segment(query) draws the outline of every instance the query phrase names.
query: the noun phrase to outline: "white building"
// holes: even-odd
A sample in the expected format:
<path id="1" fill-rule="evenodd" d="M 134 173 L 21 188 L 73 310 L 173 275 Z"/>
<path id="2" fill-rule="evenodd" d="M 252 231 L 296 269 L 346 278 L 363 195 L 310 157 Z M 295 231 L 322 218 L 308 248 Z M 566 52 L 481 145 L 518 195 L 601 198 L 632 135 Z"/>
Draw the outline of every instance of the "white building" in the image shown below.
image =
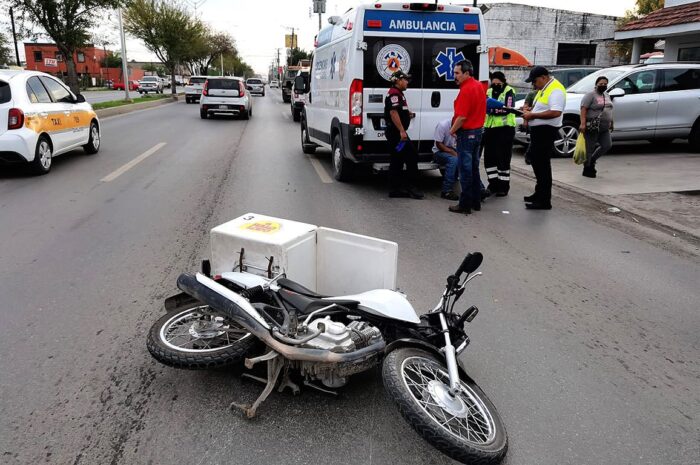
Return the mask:
<path id="1" fill-rule="evenodd" d="M 665 39 L 664 61 L 700 61 L 700 1 L 694 0 L 665 0 L 665 8 L 652 12 L 640 20 L 632 21 L 615 32 L 615 40 L 633 40 L 631 63 L 639 63 L 643 39 Z"/>
<path id="2" fill-rule="evenodd" d="M 520 52 L 534 64 L 541 65 L 593 65 L 605 67 L 620 63 L 610 55 L 610 48 L 614 38 L 618 17 L 531 6 L 512 3 L 495 3 L 482 6 L 488 31 L 489 47 L 502 46 Z"/>

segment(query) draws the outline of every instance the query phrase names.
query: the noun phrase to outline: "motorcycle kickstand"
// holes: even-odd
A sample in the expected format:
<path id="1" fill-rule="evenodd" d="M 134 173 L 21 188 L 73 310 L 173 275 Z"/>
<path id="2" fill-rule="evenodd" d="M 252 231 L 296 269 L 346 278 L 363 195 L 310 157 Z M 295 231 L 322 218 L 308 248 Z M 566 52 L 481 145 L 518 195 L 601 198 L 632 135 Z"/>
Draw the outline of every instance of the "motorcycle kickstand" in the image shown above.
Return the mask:
<path id="1" fill-rule="evenodd" d="M 271 351 L 265 355 L 245 360 L 245 367 L 252 368 L 254 364 L 260 361 L 267 361 L 267 382 L 266 386 L 255 402 L 251 405 L 232 402 L 229 407 L 230 409 L 237 408 L 243 411 L 248 419 L 253 419 L 256 415 L 257 409 L 261 403 L 265 401 L 272 391 L 279 377 L 281 371 L 285 364 L 285 360 L 281 358 L 277 352 Z"/>

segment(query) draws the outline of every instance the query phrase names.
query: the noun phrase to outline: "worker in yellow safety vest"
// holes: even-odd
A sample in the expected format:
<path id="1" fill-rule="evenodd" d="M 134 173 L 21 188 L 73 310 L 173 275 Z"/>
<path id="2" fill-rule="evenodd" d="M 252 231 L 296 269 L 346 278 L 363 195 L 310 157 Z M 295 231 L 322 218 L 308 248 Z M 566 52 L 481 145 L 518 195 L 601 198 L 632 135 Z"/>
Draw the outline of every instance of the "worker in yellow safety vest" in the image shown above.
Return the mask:
<path id="1" fill-rule="evenodd" d="M 507 195 L 509 191 L 510 171 L 511 158 L 516 125 L 516 115 L 503 109 L 488 109 L 484 127 L 485 129 L 483 139 L 485 169 L 488 181 L 488 189 L 490 193 L 500 197 Z M 508 85 L 504 73 L 497 71 L 491 74 L 491 82 L 490 87 L 487 91 L 487 96 L 503 103 L 505 107 L 511 108 L 515 107 L 515 90 Z"/>
<path id="2" fill-rule="evenodd" d="M 551 157 L 559 129 L 562 125 L 563 113 L 566 101 L 566 91 L 563 85 L 549 74 L 548 70 L 541 66 L 534 66 L 525 82 L 533 84 L 538 91 L 535 97 L 532 109 L 524 112 L 523 118 L 530 128 L 531 141 L 530 150 L 531 165 L 537 180 L 534 194 L 524 197 L 527 209 L 547 210 L 551 209 L 551 190 L 552 184 Z"/>

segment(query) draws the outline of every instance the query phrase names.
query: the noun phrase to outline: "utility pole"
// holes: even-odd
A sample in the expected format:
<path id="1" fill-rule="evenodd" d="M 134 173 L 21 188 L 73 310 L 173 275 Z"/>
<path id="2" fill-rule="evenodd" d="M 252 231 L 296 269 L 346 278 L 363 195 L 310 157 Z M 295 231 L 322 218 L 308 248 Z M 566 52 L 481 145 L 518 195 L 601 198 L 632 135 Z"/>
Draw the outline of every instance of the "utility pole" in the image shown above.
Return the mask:
<path id="1" fill-rule="evenodd" d="M 21 66 L 21 65 L 18 48 L 17 41 L 15 26 L 13 11 L 13 7 L 10 7 L 9 10 L 11 21 L 11 25 L 14 45 L 16 57 L 16 63 L 18 67 Z"/>
<path id="2" fill-rule="evenodd" d="M 123 80 L 125 87 L 125 99 L 130 101 L 128 71 L 126 49 L 125 36 L 123 27 L 122 16 L 122 11 L 120 7 L 118 10 L 118 17 L 120 33 L 121 42 L 122 58 L 122 64 Z"/>
<path id="3" fill-rule="evenodd" d="M 224 65 L 223 52 L 220 56 L 221 62 L 221 76 L 224 76 Z"/>

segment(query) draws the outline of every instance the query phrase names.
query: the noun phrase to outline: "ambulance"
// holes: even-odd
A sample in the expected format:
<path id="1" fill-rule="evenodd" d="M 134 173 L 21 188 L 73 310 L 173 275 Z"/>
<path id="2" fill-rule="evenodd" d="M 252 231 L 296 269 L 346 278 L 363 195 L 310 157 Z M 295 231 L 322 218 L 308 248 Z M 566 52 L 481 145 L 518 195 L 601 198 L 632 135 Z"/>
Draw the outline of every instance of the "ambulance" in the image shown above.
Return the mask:
<path id="1" fill-rule="evenodd" d="M 410 111 L 416 114 L 407 132 L 419 152 L 419 169 L 437 169 L 432 162 L 432 150 L 435 127 L 441 120 L 452 117 L 453 104 L 458 92 L 454 74 L 454 66 L 463 59 L 469 59 L 475 68 L 474 76 L 488 88 L 488 51 L 484 19 L 480 8 L 432 3 L 375 3 L 361 5 L 340 16 L 329 17 L 330 25 L 318 33 L 309 80 L 305 86 L 295 82 L 295 87 L 309 95 L 301 116 L 301 145 L 304 153 L 312 153 L 319 147 L 331 150 L 334 177 L 340 181 L 348 181 L 360 165 L 371 166 L 376 170 L 388 170 L 389 154 L 385 137 L 384 100 L 390 86 L 390 75 L 399 68 L 413 77 L 406 94 Z"/>
<path id="2" fill-rule="evenodd" d="M 101 139 L 100 125 L 97 115 L 82 95 L 75 96 L 61 81 L 48 74 L 33 71 L 0 70 L 0 164 L 28 164 L 35 174 L 47 174 L 51 168 L 53 157 L 81 147 L 88 155 L 99 152 Z"/>

